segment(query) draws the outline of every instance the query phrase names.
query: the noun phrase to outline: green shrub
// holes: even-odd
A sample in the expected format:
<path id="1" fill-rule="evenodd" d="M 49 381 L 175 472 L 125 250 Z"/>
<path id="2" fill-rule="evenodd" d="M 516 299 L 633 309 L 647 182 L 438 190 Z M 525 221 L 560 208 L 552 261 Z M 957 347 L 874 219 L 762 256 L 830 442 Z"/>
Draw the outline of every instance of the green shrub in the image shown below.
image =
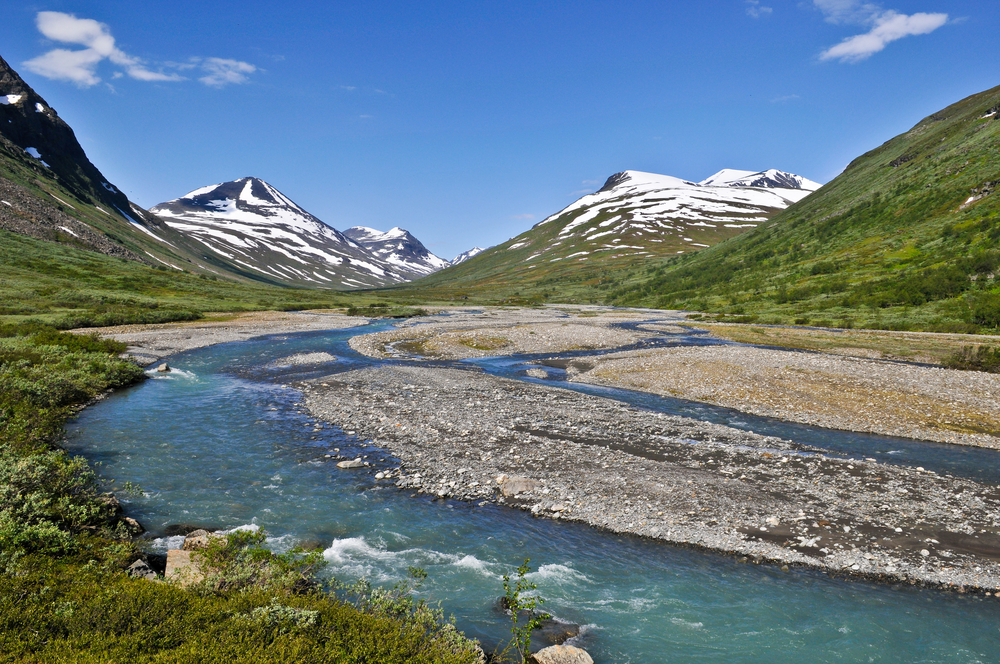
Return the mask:
<path id="1" fill-rule="evenodd" d="M 955 353 L 944 360 L 942 364 L 947 368 L 988 372 L 995 373 L 1000 373 L 1000 347 L 992 347 L 978 346 L 974 347 L 970 345 Z"/>

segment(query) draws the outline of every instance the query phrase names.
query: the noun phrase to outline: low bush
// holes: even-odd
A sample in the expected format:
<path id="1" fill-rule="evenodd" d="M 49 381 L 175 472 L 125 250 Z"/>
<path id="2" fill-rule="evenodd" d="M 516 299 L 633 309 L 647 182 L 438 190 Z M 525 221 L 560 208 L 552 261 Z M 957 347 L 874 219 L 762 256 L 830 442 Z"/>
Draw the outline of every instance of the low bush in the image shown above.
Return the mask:
<path id="1" fill-rule="evenodd" d="M 966 346 L 943 361 L 944 367 L 955 369 L 1000 373 L 1000 347 L 972 346 Z"/>

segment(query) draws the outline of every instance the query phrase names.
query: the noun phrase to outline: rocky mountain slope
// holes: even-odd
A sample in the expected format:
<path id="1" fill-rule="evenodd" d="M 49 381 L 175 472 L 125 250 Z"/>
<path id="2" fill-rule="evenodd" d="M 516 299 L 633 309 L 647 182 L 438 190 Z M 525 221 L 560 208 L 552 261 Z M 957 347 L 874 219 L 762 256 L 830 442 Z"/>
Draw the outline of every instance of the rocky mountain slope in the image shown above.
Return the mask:
<path id="1" fill-rule="evenodd" d="M 132 202 L 91 163 L 69 126 L 48 103 L 29 86 L 4 60 L 0 59 L 0 229 L 40 239 L 163 268 L 203 274 L 218 274 L 238 280 L 242 277 L 222 263 L 212 264 L 213 256 L 206 256 L 182 235 L 172 230 L 156 217 Z"/>
<path id="2" fill-rule="evenodd" d="M 165 221 L 170 228 L 196 241 L 246 272 L 267 280 L 289 285 L 347 289 L 383 286 L 408 280 L 411 273 L 378 256 L 301 208 L 271 185 L 257 178 L 245 177 L 234 181 L 199 188 L 179 198 L 156 205 L 150 211 Z"/>
<path id="3" fill-rule="evenodd" d="M 396 227 L 384 233 L 370 228 L 358 226 L 343 231 L 344 235 L 365 248 L 377 257 L 394 266 L 397 271 L 410 279 L 416 279 L 449 266 L 449 262 L 433 254 L 415 237 L 406 230 Z"/>
<path id="4" fill-rule="evenodd" d="M 553 289 L 541 289 L 544 293 L 559 292 L 565 283 L 600 282 L 610 273 L 651 259 L 698 251 L 763 224 L 779 212 L 804 198 L 821 185 L 796 175 L 774 170 L 760 172 L 724 170 L 699 183 L 659 174 L 630 171 L 613 174 L 599 191 L 585 196 L 516 237 L 457 265 L 453 270 L 421 280 L 420 286 L 464 289 L 495 288 L 499 283 L 516 291 L 537 290 L 544 284 L 553 284 Z"/>
<path id="5" fill-rule="evenodd" d="M 999 87 L 971 96 L 925 118 L 913 128 L 852 161 L 842 174 L 800 203 L 773 218 L 772 222 L 708 250 L 653 266 L 652 274 L 610 292 L 611 303 L 686 308 L 731 313 L 768 322 L 790 322 L 948 331 L 990 330 L 1000 328 L 1000 194 L 1000 91 Z"/>

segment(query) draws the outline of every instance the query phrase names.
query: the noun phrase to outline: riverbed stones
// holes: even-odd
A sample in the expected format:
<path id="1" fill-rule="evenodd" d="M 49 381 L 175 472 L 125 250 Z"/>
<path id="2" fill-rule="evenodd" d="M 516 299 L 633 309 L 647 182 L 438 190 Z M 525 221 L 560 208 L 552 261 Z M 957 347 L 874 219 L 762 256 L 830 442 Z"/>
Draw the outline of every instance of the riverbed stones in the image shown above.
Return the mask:
<path id="1" fill-rule="evenodd" d="M 158 373 L 168 373 L 171 371 L 171 367 L 166 363 L 162 363 L 154 370 Z"/>
<path id="2" fill-rule="evenodd" d="M 554 645 L 542 649 L 530 656 L 529 661 L 535 664 L 594 664 L 594 660 L 585 650 L 573 646 L 563 645 Z"/>
<path id="3" fill-rule="evenodd" d="M 530 478 L 522 476 L 512 476 L 502 475 L 497 478 L 497 482 L 501 493 L 504 497 L 513 497 L 519 494 L 535 491 L 543 486 L 540 483 Z"/>
<path id="4" fill-rule="evenodd" d="M 945 584 L 993 590 L 1000 585 L 1000 489 L 969 480 L 867 460 L 842 460 L 798 443 L 701 421 L 642 410 L 614 400 L 488 375 L 475 369 L 413 364 L 380 366 L 339 373 L 302 384 L 306 405 L 315 417 L 325 419 L 394 454 L 391 467 L 375 463 L 372 472 L 392 470 L 400 490 L 476 503 L 490 501 L 533 512 L 536 517 L 576 521 L 614 533 L 629 533 L 677 544 L 737 554 L 759 563 L 811 567 L 883 581 L 918 581 L 938 587 Z M 531 478 L 540 485 L 521 493 L 501 491 L 498 476 Z M 931 539 L 944 543 L 929 556 L 919 555 Z"/>
<path id="5" fill-rule="evenodd" d="M 120 522 L 121 526 L 130 536 L 134 537 L 140 535 L 145 532 L 145 528 L 136 519 L 129 517 L 121 517 Z"/>

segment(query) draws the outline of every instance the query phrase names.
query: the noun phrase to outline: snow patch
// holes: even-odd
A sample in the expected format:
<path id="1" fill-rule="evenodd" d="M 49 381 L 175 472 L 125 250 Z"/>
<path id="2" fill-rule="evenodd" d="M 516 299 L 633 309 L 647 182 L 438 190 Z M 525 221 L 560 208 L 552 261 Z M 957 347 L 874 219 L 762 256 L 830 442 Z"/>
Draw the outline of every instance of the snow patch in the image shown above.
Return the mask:
<path id="1" fill-rule="evenodd" d="M 14 104 L 18 102 L 22 99 L 24 95 L 20 94 L 9 94 L 5 96 L 0 96 L 0 105 L 7 105 Z"/>
<path id="2" fill-rule="evenodd" d="M 72 209 L 76 209 L 75 207 L 62 199 L 50 193 L 49 195 L 56 200 Z"/>
<path id="3" fill-rule="evenodd" d="M 43 113 L 47 110 L 45 106 L 44 105 L 40 103 L 36 103 L 35 106 L 35 111 L 39 113 Z"/>
<path id="4" fill-rule="evenodd" d="M 72 230 L 69 228 L 65 226 L 59 226 L 60 229 L 65 231 L 75 237 L 79 238 L 80 236 Z"/>

